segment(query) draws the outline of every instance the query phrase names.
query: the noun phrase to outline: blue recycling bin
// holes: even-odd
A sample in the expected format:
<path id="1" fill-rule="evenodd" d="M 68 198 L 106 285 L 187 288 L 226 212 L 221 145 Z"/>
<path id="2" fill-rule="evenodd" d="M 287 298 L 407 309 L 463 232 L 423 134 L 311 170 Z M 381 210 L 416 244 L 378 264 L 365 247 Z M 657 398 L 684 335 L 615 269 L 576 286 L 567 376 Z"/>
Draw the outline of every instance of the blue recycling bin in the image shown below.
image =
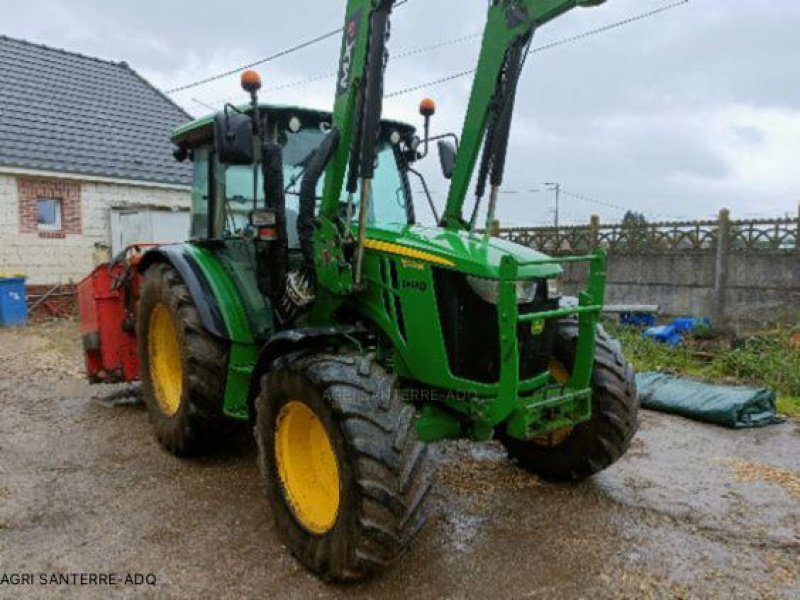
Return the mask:
<path id="1" fill-rule="evenodd" d="M 9 327 L 26 325 L 27 320 L 27 311 L 25 281 L 25 277 L 0 277 L 0 327 Z"/>

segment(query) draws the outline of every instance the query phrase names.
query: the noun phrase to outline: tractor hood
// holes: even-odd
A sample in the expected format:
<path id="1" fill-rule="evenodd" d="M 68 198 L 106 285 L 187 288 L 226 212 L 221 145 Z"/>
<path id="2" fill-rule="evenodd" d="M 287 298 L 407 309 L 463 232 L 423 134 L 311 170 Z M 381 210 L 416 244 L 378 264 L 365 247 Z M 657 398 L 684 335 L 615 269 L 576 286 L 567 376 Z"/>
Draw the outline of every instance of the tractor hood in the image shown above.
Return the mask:
<path id="1" fill-rule="evenodd" d="M 499 278 L 501 260 L 506 255 L 511 255 L 520 262 L 543 261 L 550 257 L 527 247 L 501 239 L 488 237 L 482 234 L 463 231 L 451 231 L 440 228 L 427 227 L 416 225 L 391 225 L 381 224 L 381 228 L 368 228 L 366 248 L 407 257 L 465 273 L 469 275 L 495 279 Z M 562 268 L 556 264 L 535 264 L 519 267 L 520 279 L 545 278 L 553 278 L 562 274 Z"/>

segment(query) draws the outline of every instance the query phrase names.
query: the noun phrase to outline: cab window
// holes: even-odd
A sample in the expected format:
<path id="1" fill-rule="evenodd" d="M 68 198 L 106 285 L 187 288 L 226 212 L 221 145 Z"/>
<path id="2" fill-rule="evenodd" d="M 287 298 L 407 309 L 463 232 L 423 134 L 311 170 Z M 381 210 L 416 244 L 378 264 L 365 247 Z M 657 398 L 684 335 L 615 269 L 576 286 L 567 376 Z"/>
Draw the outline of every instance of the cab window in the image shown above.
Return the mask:
<path id="1" fill-rule="evenodd" d="M 241 237 L 249 227 L 249 215 L 255 206 L 264 206 L 262 170 L 260 166 L 256 169 L 249 165 L 231 166 L 216 164 L 215 169 L 217 203 L 212 238 Z M 368 217 L 369 225 L 390 224 L 407 224 L 413 211 L 407 210 L 408 195 L 405 178 L 398 166 L 393 145 L 383 141 L 379 147 Z M 326 134 L 318 127 L 308 127 L 296 133 L 287 132 L 283 153 L 284 164 L 283 173 L 286 196 L 287 230 L 290 247 L 297 247 L 296 221 L 299 209 L 299 196 L 302 179 L 309 161 Z M 202 239 L 208 237 L 209 148 L 195 150 L 194 167 L 195 171 L 192 198 L 192 239 Z M 324 186 L 324 173 L 317 185 L 317 198 L 319 204 Z M 360 196 L 358 191 L 354 196 L 354 221 L 357 215 Z M 340 203 L 343 211 L 347 200 L 347 192 L 343 189 Z"/>
<path id="2" fill-rule="evenodd" d="M 195 240 L 208 238 L 209 184 L 209 147 L 199 147 L 194 150 L 193 165 L 193 183 L 191 195 L 191 216 L 190 239 Z"/>
<path id="3" fill-rule="evenodd" d="M 372 188 L 368 211 L 368 224 L 372 225 L 389 224 L 408 224 L 410 220 L 407 208 L 407 198 L 405 180 L 398 167 L 394 149 L 389 143 L 382 143 L 379 148 L 377 163 Z M 353 215 L 357 215 L 360 202 L 360 190 L 355 194 Z M 346 193 L 342 200 L 346 203 Z"/>

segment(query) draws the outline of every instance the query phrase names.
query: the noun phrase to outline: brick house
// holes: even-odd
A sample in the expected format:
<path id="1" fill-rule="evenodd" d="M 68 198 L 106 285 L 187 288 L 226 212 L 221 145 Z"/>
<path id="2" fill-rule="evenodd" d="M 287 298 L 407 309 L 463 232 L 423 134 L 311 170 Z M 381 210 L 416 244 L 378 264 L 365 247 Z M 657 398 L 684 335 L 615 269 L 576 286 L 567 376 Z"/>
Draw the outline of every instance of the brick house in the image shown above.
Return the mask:
<path id="1" fill-rule="evenodd" d="M 119 214 L 137 214 L 149 211 L 164 216 L 150 221 L 167 222 L 177 214 L 188 224 L 190 166 L 174 161 L 169 135 L 170 129 L 192 118 L 124 63 L 111 62 L 23 41 L 0 36 L 0 273 L 24 273 L 33 286 L 76 283 L 93 269 L 94 260 L 113 246 L 112 234 L 122 239 L 125 233 Z M 183 240 L 180 227 L 171 236 Z"/>

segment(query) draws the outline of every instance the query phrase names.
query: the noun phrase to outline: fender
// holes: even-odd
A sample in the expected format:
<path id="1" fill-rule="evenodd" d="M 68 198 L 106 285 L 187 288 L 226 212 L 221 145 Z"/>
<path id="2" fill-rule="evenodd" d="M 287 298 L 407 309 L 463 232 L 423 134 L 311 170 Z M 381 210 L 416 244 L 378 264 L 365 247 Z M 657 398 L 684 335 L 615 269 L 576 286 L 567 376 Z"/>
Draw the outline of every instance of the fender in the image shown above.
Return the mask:
<path id="1" fill-rule="evenodd" d="M 248 400 L 248 411 L 251 421 L 255 423 L 255 401 L 261 387 L 261 379 L 268 371 L 273 361 L 279 357 L 288 353 L 327 344 L 334 342 L 347 343 L 354 345 L 363 342 L 370 332 L 365 327 L 343 325 L 339 326 L 293 329 L 280 332 L 273 336 L 261 349 L 251 376 L 250 389 Z"/>
<path id="2" fill-rule="evenodd" d="M 183 244 L 161 246 L 147 252 L 138 265 L 138 271 L 142 274 L 153 265 L 160 263 L 168 263 L 178 271 L 187 287 L 197 307 L 204 328 L 213 335 L 222 339 L 231 340 L 231 336 L 224 321 L 221 310 L 206 278 L 194 259 L 186 250 Z"/>
<path id="3" fill-rule="evenodd" d="M 209 251 L 195 244 L 174 244 L 160 247 L 150 251 L 143 257 L 139 267 L 140 272 L 159 262 L 167 262 L 177 270 L 186 284 L 198 309 L 203 326 L 212 335 L 229 342 L 226 384 L 223 403 L 223 413 L 232 418 L 246 421 L 248 417 L 248 402 L 250 382 L 258 354 L 259 344 L 250 328 L 246 310 L 232 280 Z"/>

